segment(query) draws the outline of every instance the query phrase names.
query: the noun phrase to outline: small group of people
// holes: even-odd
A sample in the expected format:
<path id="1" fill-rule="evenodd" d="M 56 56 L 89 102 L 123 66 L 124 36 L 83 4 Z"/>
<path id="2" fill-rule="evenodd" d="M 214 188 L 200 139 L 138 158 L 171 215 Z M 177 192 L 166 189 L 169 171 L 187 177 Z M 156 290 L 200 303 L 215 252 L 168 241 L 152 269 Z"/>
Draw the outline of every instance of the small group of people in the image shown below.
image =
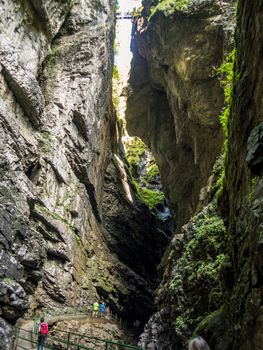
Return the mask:
<path id="1" fill-rule="evenodd" d="M 99 317 L 109 319 L 110 317 L 110 310 L 109 306 L 106 306 L 104 302 L 102 302 L 99 304 L 96 300 L 93 304 L 92 312 L 92 316 L 95 317 Z"/>

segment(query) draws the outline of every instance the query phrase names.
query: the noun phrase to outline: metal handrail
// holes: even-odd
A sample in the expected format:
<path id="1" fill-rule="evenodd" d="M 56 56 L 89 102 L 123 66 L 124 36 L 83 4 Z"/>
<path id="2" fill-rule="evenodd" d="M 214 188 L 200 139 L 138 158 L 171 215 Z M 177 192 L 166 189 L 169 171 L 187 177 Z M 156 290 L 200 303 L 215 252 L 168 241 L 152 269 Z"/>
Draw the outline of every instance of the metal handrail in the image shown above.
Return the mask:
<path id="1" fill-rule="evenodd" d="M 91 310 L 85 309 L 81 307 L 76 308 L 75 306 L 74 308 L 72 308 L 64 309 L 60 312 L 57 311 L 53 313 L 49 311 L 50 312 L 44 312 L 39 315 L 39 318 L 42 314 L 45 318 L 49 316 L 69 315 L 77 315 L 78 313 L 82 314 L 85 314 L 95 317 L 91 315 L 93 315 L 93 311 Z M 111 310 L 110 313 L 110 318 L 115 321 L 122 327 L 123 327 L 127 326 L 127 322 L 122 319 L 118 314 L 114 314 Z M 101 318 L 100 313 L 97 315 L 99 315 L 98 318 Z M 104 318 L 106 319 L 105 315 Z"/>
<path id="2" fill-rule="evenodd" d="M 133 345 L 121 343 L 120 342 L 91 336 L 79 333 L 66 331 L 62 330 L 56 330 L 57 332 L 61 332 L 67 335 L 67 337 L 63 338 L 52 335 L 47 335 L 47 340 L 45 344 L 45 348 L 52 350 L 57 350 L 57 347 L 53 347 L 55 346 L 49 343 L 54 341 L 59 343 L 61 346 L 65 345 L 67 349 L 74 347 L 74 349 L 79 350 L 83 349 L 84 350 L 93 350 L 96 348 L 92 347 L 92 348 L 83 344 L 72 341 L 72 336 L 76 336 L 81 337 L 82 340 L 86 339 L 92 342 L 95 346 L 99 342 L 103 344 L 105 350 L 109 349 L 109 345 L 114 345 L 118 347 L 118 349 L 123 349 L 142 350 L 142 348 Z M 37 340 L 33 340 L 30 335 L 30 339 L 26 338 L 27 337 L 21 335 L 20 332 L 21 331 L 28 333 L 37 335 L 37 333 L 33 333 L 33 331 L 21 328 L 17 328 L 17 337 L 16 350 L 28 350 L 20 345 L 18 340 L 20 339 L 31 344 L 38 344 Z"/>
<path id="3" fill-rule="evenodd" d="M 137 350 L 138 349 L 142 349 L 134 345 L 128 344 L 124 344 L 117 341 L 109 340 L 110 339 L 105 339 L 93 336 L 85 335 L 80 333 L 67 331 L 65 330 L 56 329 L 56 332 L 59 332 L 69 334 L 75 336 L 81 337 L 83 339 L 94 340 L 98 342 L 106 342 L 110 344 L 122 346 L 125 346 L 126 348 L 133 349 Z"/>

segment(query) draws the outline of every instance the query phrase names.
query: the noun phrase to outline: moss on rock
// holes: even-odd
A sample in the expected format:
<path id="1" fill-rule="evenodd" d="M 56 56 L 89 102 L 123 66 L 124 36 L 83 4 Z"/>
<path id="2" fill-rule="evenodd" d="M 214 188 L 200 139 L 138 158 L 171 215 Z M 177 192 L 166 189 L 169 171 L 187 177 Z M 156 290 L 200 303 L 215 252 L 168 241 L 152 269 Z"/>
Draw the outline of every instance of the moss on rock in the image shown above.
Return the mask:
<path id="1" fill-rule="evenodd" d="M 170 277 L 169 282 L 166 286 L 170 290 L 168 298 L 171 305 L 172 332 L 178 346 L 187 343 L 187 341 L 202 320 L 220 308 L 223 303 L 223 292 L 222 284 L 224 269 L 231 263 L 227 252 L 226 254 L 228 238 L 224 222 L 217 212 L 216 201 L 214 200 L 200 213 L 193 218 L 188 224 L 183 227 L 184 237 L 185 241 L 181 256 L 174 256 L 172 263 L 170 260 Z M 160 301 L 163 298 L 160 293 Z"/>
<path id="2" fill-rule="evenodd" d="M 152 209 L 156 207 L 164 201 L 164 196 L 163 192 L 159 192 L 155 190 L 153 190 L 146 188 L 139 188 L 139 191 L 141 199 L 145 202 L 150 209 Z"/>
<path id="3" fill-rule="evenodd" d="M 143 176 L 143 181 L 147 186 L 147 184 L 151 184 L 160 183 L 160 177 L 159 170 L 157 164 L 153 163 L 155 164 L 150 165 L 146 172 Z"/>
<path id="4" fill-rule="evenodd" d="M 133 178 L 138 176 L 138 168 L 142 157 L 145 153 L 147 149 L 146 145 L 144 144 L 140 138 L 135 137 L 125 143 L 126 153 L 127 159 L 131 169 L 132 174 Z"/>

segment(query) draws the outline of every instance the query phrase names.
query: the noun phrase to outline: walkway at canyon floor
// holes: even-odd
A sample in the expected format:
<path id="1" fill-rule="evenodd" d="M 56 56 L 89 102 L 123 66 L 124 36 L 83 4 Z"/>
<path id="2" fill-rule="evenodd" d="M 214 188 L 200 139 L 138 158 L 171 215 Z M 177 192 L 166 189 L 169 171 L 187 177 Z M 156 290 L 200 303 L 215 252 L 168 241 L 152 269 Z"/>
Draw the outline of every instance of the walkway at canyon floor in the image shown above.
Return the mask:
<path id="1" fill-rule="evenodd" d="M 79 314 L 71 315 L 67 314 L 65 315 L 61 315 L 46 317 L 46 321 L 50 328 L 48 339 L 45 348 L 54 350 L 57 349 L 108 349 L 117 349 L 121 346 L 128 349 L 140 349 L 136 346 L 127 344 L 135 343 L 134 335 L 113 319 L 95 318 L 88 314 Z M 33 331 L 35 327 L 35 320 L 25 320 L 20 322 L 20 326 L 17 330 L 17 336 L 14 348 L 14 350 L 29 350 L 37 348 L 37 334 Z"/>

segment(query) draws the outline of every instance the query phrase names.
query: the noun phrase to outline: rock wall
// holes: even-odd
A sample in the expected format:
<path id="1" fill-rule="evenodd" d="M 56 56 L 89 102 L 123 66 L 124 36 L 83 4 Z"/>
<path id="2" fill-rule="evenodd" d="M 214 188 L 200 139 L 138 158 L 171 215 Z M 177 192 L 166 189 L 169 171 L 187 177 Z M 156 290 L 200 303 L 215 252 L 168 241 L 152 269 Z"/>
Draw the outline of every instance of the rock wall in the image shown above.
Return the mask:
<path id="1" fill-rule="evenodd" d="M 154 15 L 150 16 L 151 1 L 144 1 L 144 9 L 134 24 L 133 39 L 132 43 L 133 57 L 127 105 L 127 129 L 130 134 L 139 136 L 152 151 L 159 166 L 164 190 L 179 227 L 186 222 L 195 211 L 199 198 L 200 189 L 205 186 L 216 158 L 220 154 L 223 138 L 218 118 L 223 105 L 223 93 L 216 76 L 215 68 L 219 66 L 230 46 L 230 39 L 233 28 L 230 18 L 232 10 L 220 8 L 216 1 L 190 1 L 187 11 L 176 11 L 170 15 L 163 11 L 156 11 Z"/>
<path id="2" fill-rule="evenodd" d="M 263 340 L 262 325 L 263 306 L 262 289 L 263 276 L 262 263 L 262 146 L 262 128 L 263 112 L 262 97 L 263 79 L 261 62 L 263 53 L 260 49 L 263 40 L 262 31 L 262 20 L 263 10 L 261 1 L 255 1 L 239 0 L 237 13 L 236 58 L 234 77 L 233 99 L 229 122 L 229 135 L 226 168 L 225 186 L 221 206 L 230 232 L 229 245 L 233 266 L 233 273 L 226 290 L 224 310 L 221 314 L 225 327 L 218 332 L 217 322 L 211 323 L 207 330 L 212 338 L 216 349 L 261 349 Z M 218 344 L 218 336 L 223 340 Z"/>
<path id="3" fill-rule="evenodd" d="M 166 266 L 162 283 L 157 293 L 159 308 L 147 325 L 141 339 L 141 344 L 154 348 L 176 349 L 181 348 L 180 336 L 190 336 L 191 315 L 196 315 L 196 322 L 201 321 L 196 331 L 207 339 L 212 349 L 219 350 L 258 349 L 262 348 L 262 299 L 262 183 L 263 166 L 262 159 L 262 94 L 263 78 L 261 65 L 262 57 L 262 20 L 263 10 L 261 1 L 238 0 L 237 6 L 236 55 L 234 70 L 233 92 L 228 123 L 228 139 L 226 145 L 225 177 L 222 196 L 219 203 L 226 227 L 224 252 L 229 255 L 229 260 L 224 263 L 219 275 L 221 296 L 218 301 L 217 310 L 210 309 L 210 295 L 200 303 L 196 298 L 206 296 L 207 278 L 203 282 L 202 286 L 198 281 L 199 275 L 195 275 L 196 279 L 189 280 L 192 265 L 181 264 L 188 247 L 189 261 L 193 258 L 200 262 L 200 258 L 206 254 L 207 247 L 191 244 L 191 237 L 197 237 L 198 215 L 182 228 L 181 235 L 175 235 L 166 257 Z M 165 46 L 166 38 L 170 31 L 164 31 L 159 35 L 160 14 L 156 13 L 148 23 L 139 24 L 139 31 L 135 32 L 137 43 L 134 49 L 135 54 L 134 63 L 137 63 L 137 69 L 131 79 L 131 104 L 128 111 L 128 124 L 131 132 L 140 135 L 154 148 L 158 158 L 155 134 L 157 130 L 162 137 L 162 111 L 167 109 L 167 103 L 156 103 L 158 94 L 162 94 L 163 101 L 168 100 L 170 121 L 174 119 L 174 112 L 170 102 L 170 89 L 167 94 L 168 80 L 156 86 L 155 83 L 164 78 L 161 68 L 169 72 L 171 65 L 161 61 L 161 48 Z M 150 127 L 149 121 L 153 115 L 151 109 L 154 103 L 157 107 L 159 129 Z M 185 15 L 181 13 L 169 20 L 184 22 L 185 36 L 189 30 L 185 21 Z M 147 128 L 142 127 L 137 118 L 132 119 L 132 111 L 136 111 L 138 117 L 145 121 Z M 172 46 L 166 53 L 169 58 L 171 51 L 177 58 L 178 65 L 181 61 Z M 184 140 L 190 140 L 189 136 L 182 131 L 180 135 L 184 135 Z M 145 76 L 139 69 L 148 68 L 148 72 Z M 191 62 L 193 55 L 184 63 L 188 67 Z M 207 311 L 211 311 L 207 318 L 201 319 Z M 159 70 L 155 69 L 154 62 L 159 62 Z M 177 287 L 176 293 L 171 293 L 171 287 Z M 197 73 L 199 70 L 199 60 L 195 64 Z M 204 249 L 199 252 L 192 250 L 198 247 Z M 189 16 L 188 21 L 195 20 L 195 16 Z M 215 263 L 216 261 L 210 251 L 209 255 Z M 180 282 L 182 274 L 181 267 L 183 271 L 184 281 Z M 184 84 L 180 83 L 180 89 L 184 90 Z M 211 234 L 206 234 L 207 239 L 211 239 Z M 178 321 L 178 314 L 184 316 Z M 178 121 L 174 128 L 181 126 Z M 202 155 L 207 165 L 207 157 Z M 185 157 L 185 162 L 189 162 L 189 158 Z M 160 51 L 155 50 L 155 43 Z M 181 45 L 187 41 L 181 40 Z M 210 89 L 211 97 L 214 91 Z M 181 123 L 188 119 L 184 117 Z M 206 218 L 211 219 L 211 213 Z M 199 253 L 196 258 L 193 253 Z M 204 215 L 204 210 L 199 216 Z M 186 169 L 187 165 L 180 169 Z"/>
<path id="4" fill-rule="evenodd" d="M 211 340 L 211 333 L 202 333 L 204 322 L 221 317 L 222 305 L 224 301 L 223 290 L 228 285 L 232 275 L 231 265 L 227 251 L 227 233 L 222 219 L 218 213 L 214 196 L 217 189 L 216 180 L 223 167 L 222 160 L 214 164 L 222 149 L 223 137 L 219 119 L 224 103 L 223 91 L 220 86 L 216 70 L 233 47 L 234 9 L 232 2 L 220 4 L 216 1 L 189 1 L 188 6 L 184 11 L 173 11 L 159 10 L 150 15 L 150 7 L 154 2 L 144 0 L 142 14 L 135 20 L 132 47 L 134 55 L 128 93 L 127 118 L 127 126 L 129 133 L 141 137 L 153 152 L 159 167 L 164 190 L 177 222 L 177 231 L 164 255 L 160 268 L 164 277 L 155 294 L 156 298 L 157 311 L 149 320 L 140 339 L 140 345 L 146 348 L 171 349 L 186 348 L 188 339 L 192 336 L 195 330 Z M 225 322 L 221 319 L 216 325 L 218 331 L 217 344 L 222 344 L 222 332 Z M 214 201 L 207 206 L 212 197 Z"/>
<path id="5" fill-rule="evenodd" d="M 125 179 L 117 181 L 120 188 L 111 194 L 111 200 L 122 195 L 132 200 L 122 199 L 122 205 L 134 209 L 129 218 L 133 222 L 138 212 L 137 203 L 127 176 L 121 161 L 116 161 L 114 152 L 118 152 L 115 133 L 115 117 L 111 100 L 111 83 L 113 60 L 114 18 L 114 0 L 73 0 L 57 1 L 3 0 L 1 4 L 0 33 L 0 135 L 1 139 L 0 152 L 0 264 L 0 318 L 1 348 L 10 349 L 12 327 L 20 317 L 30 317 L 47 309 L 61 309 L 78 305 L 85 307 L 96 299 L 102 298 L 111 305 L 112 310 L 132 319 L 146 319 L 153 309 L 151 290 L 155 284 L 156 264 L 152 258 L 147 267 L 140 267 L 135 257 L 129 256 L 129 240 L 125 241 L 127 252 L 123 254 L 120 246 L 110 251 L 109 236 L 115 232 L 111 227 L 107 204 L 107 177 L 110 172 Z M 153 256 L 159 255 L 164 235 L 153 229 Z M 143 219 L 152 221 L 152 214 L 144 207 Z M 149 237 L 149 224 L 137 234 Z M 129 234 L 130 243 L 136 248 L 136 237 Z M 124 225 L 118 229 L 121 236 L 127 231 Z M 135 299 L 138 306 L 131 316 L 129 312 L 135 305 Z M 142 237 L 138 244 L 142 249 Z M 147 261 L 148 250 L 144 257 Z"/>
<path id="6" fill-rule="evenodd" d="M 79 304 L 81 284 L 91 283 L 92 277 L 86 283 L 85 274 L 89 255 L 94 257 L 95 246 L 99 244 L 97 233 L 101 219 L 99 211 L 104 169 L 110 146 L 110 126 L 113 121 L 110 87 L 114 22 L 110 1 L 98 2 L 95 7 L 88 1 L 48 1 L 3 1 L 1 8 L 1 47 L 0 51 L 1 69 L 1 167 L 1 317 L 12 324 L 29 309 L 31 313 L 38 309 L 59 306 L 64 303 Z M 91 272 L 99 279 L 99 275 L 95 265 Z"/>

